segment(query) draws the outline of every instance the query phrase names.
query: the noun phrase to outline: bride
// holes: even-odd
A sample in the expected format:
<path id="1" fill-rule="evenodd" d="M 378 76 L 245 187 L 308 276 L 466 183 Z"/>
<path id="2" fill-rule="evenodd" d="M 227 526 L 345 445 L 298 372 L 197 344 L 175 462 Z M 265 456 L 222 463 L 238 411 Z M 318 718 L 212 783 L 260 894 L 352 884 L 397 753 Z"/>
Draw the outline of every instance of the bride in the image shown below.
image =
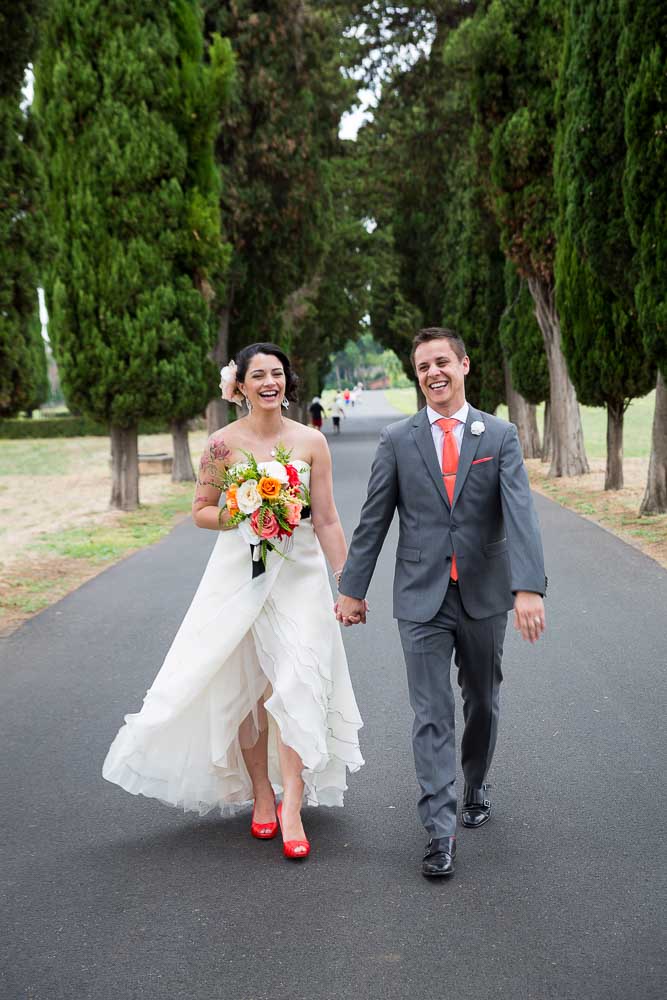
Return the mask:
<path id="1" fill-rule="evenodd" d="M 223 371 L 223 397 L 247 404 L 248 415 L 215 432 L 208 441 L 200 464 L 192 515 L 198 527 L 220 533 L 195 596 L 139 713 L 127 716 L 104 761 L 103 776 L 133 794 L 141 794 L 202 814 L 218 806 L 226 815 L 253 804 L 251 833 L 262 840 L 275 837 L 280 822 L 285 857 L 305 858 L 311 850 L 301 820 L 301 804 L 343 805 L 347 769 L 356 772 L 363 763 L 357 736 L 362 723 L 352 689 L 339 628 L 331 611 L 331 596 L 324 555 L 338 579 L 346 557 L 346 542 L 333 498 L 331 459 L 324 435 L 284 416 L 298 383 L 288 358 L 275 344 L 261 343 L 245 347 L 231 366 Z M 223 474 L 245 466 L 251 454 L 261 466 L 286 451 L 311 499 L 312 517 L 306 507 L 284 551 L 269 550 L 265 565 L 254 559 L 247 533 L 234 525 L 233 511 L 219 504 Z"/>

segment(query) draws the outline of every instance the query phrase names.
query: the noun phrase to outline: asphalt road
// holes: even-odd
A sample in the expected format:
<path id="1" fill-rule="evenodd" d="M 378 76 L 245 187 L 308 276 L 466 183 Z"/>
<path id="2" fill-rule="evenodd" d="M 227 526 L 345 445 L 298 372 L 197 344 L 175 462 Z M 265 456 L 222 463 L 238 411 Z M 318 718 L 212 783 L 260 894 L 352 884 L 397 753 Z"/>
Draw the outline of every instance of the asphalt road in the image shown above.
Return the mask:
<path id="1" fill-rule="evenodd" d="M 305 810 L 314 855 L 300 868 L 282 860 L 279 843 L 252 841 L 247 818 L 196 817 L 121 791 L 101 779 L 101 763 L 125 712 L 137 710 L 191 598 L 214 539 L 184 522 L 165 540 L 107 571 L 0 642 L 2 763 L 1 1000 L 431 1000 L 657 1000 L 667 993 L 659 921 L 664 902 L 663 711 L 667 575 L 656 563 L 593 525 L 538 497 L 550 582 L 547 637 L 536 647 L 524 646 L 509 628 L 505 653 L 501 729 L 492 774 L 493 821 L 479 831 L 460 830 L 456 876 L 444 883 L 425 881 L 418 871 L 425 838 L 418 822 L 404 667 L 390 605 L 394 532 L 386 544 L 372 585 L 370 624 L 344 633 L 364 726 L 361 734 L 367 766 L 351 779 L 345 810 Z M 341 437 L 332 441 L 339 509 L 349 533 L 356 521 L 379 428 L 393 416 L 373 393 L 346 421 Z"/>

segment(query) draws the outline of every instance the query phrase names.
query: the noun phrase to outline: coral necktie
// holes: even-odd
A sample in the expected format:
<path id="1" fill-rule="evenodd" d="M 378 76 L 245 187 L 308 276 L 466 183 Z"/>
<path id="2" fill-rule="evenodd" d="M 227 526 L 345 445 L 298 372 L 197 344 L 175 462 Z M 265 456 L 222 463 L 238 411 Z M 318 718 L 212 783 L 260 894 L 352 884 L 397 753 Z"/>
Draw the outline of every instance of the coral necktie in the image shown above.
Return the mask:
<path id="1" fill-rule="evenodd" d="M 455 488 L 456 475 L 458 467 L 459 453 L 457 443 L 453 431 L 459 421 L 455 418 L 440 418 L 437 423 L 443 431 L 444 435 L 442 454 L 442 471 L 445 489 L 452 505 Z M 458 581 L 458 573 L 455 554 L 453 555 L 450 574 L 451 580 Z"/>

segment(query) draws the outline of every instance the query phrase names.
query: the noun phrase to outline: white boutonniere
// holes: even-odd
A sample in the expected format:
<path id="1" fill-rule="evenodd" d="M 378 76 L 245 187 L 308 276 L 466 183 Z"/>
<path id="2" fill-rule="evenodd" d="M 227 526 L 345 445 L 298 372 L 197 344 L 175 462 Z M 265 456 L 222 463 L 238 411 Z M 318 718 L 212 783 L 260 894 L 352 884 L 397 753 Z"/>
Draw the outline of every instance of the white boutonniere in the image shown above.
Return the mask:
<path id="1" fill-rule="evenodd" d="M 470 430 L 472 435 L 476 436 L 480 436 L 485 430 L 485 424 L 481 421 L 474 421 L 471 425 Z"/>

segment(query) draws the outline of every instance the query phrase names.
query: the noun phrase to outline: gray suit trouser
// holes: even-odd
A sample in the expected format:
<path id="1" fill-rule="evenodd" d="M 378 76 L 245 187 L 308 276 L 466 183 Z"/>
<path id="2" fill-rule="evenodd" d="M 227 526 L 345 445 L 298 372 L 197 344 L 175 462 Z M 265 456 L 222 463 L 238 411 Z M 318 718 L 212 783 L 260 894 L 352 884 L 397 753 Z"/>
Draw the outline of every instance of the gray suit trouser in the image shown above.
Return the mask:
<path id="1" fill-rule="evenodd" d="M 482 786 L 492 760 L 497 734 L 503 644 L 507 622 L 507 613 L 478 620 L 470 618 L 464 610 L 457 587 L 450 584 L 442 606 L 434 618 L 424 624 L 400 619 L 398 623 L 406 664 L 410 702 L 414 712 L 413 747 L 417 777 L 421 791 L 418 806 L 420 818 L 428 834 L 434 838 L 453 836 L 456 831 L 456 797 L 455 704 L 450 678 L 451 657 L 454 651 L 463 700 L 464 728 L 461 751 L 462 767 L 465 783 L 475 787 Z"/>

